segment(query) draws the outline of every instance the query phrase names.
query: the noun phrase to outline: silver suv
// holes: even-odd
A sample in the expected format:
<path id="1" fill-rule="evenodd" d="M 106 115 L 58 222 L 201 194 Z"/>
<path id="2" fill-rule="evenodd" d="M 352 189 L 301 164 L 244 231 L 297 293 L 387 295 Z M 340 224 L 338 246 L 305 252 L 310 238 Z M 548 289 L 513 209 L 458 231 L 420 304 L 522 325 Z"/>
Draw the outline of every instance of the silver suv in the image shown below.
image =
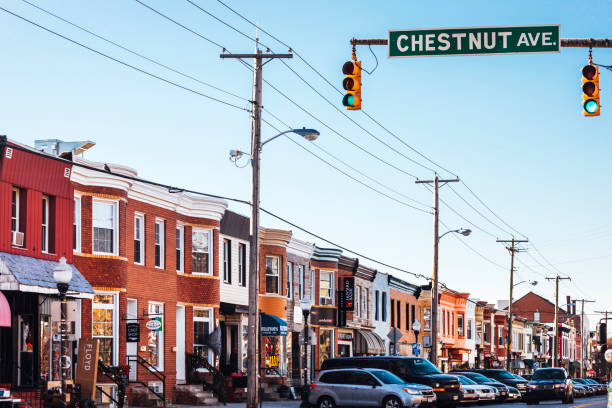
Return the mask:
<path id="1" fill-rule="evenodd" d="M 386 370 L 378 369 L 336 369 L 321 371 L 311 386 L 308 402 L 318 408 L 333 408 L 337 406 L 358 407 L 415 408 L 422 404 L 432 405 L 436 399 L 432 388 L 421 384 L 408 384 L 400 378 Z"/>

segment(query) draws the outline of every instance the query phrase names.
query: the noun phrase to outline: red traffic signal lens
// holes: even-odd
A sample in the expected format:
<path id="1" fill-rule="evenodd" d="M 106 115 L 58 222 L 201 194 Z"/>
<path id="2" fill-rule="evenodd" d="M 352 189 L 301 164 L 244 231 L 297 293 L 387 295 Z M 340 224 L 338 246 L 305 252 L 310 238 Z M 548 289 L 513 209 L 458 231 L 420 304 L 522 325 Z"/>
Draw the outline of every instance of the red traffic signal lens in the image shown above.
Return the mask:
<path id="1" fill-rule="evenodd" d="M 352 78 L 348 77 L 343 80 L 343 88 L 346 90 L 353 90 L 355 87 L 355 80 Z"/>
<path id="2" fill-rule="evenodd" d="M 596 90 L 596 85 L 592 82 L 586 82 L 582 87 L 583 93 L 587 95 L 588 96 L 592 96 L 595 94 Z"/>
<path id="3" fill-rule="evenodd" d="M 350 61 L 349 61 L 345 63 L 342 68 L 342 71 L 344 75 L 353 75 L 355 72 L 356 71 L 354 62 Z"/>
<path id="4" fill-rule="evenodd" d="M 582 70 L 582 74 L 586 79 L 591 80 L 595 77 L 596 73 L 597 72 L 595 67 L 592 65 L 586 65 L 588 66 L 584 66 Z"/>

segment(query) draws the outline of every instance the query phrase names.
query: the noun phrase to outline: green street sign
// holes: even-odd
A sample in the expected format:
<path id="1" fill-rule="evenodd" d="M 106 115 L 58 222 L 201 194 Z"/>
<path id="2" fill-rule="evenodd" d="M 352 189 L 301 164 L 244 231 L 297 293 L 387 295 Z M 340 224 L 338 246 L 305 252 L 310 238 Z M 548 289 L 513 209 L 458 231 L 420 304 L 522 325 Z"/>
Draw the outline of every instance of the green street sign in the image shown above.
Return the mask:
<path id="1" fill-rule="evenodd" d="M 545 25 L 541 26 L 512 26 L 420 29 L 406 30 L 389 30 L 388 47 L 389 57 L 410 57 L 466 55 L 512 54 L 551 53 L 560 52 L 560 25 Z"/>

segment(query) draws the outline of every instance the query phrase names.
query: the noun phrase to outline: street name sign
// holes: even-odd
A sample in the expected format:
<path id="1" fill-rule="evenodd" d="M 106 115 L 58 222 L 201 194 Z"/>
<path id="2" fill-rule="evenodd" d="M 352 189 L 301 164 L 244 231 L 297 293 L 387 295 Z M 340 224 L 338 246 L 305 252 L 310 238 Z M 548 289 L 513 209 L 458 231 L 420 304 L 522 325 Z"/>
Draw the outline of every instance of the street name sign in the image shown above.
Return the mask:
<path id="1" fill-rule="evenodd" d="M 560 52 L 560 25 L 471 27 L 457 28 L 445 28 L 394 30 L 389 30 L 388 43 L 388 54 L 389 58 L 398 57 L 413 57 L 436 56 L 508 54 L 556 53 Z"/>

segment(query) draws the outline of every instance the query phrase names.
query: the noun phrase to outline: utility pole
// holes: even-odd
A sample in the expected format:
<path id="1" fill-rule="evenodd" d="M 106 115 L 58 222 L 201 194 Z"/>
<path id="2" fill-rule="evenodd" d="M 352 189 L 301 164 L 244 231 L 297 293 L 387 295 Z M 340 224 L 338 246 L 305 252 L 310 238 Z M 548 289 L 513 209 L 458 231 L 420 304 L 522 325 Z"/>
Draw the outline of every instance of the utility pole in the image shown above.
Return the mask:
<path id="1" fill-rule="evenodd" d="M 259 328 L 260 324 L 258 303 L 259 283 L 259 226 L 260 204 L 260 169 L 261 133 L 262 87 L 262 71 L 263 65 L 273 59 L 282 58 L 292 58 L 293 54 L 281 54 L 263 53 L 258 47 L 258 37 L 257 39 L 254 54 L 220 54 L 221 59 L 232 58 L 236 59 L 253 58 L 253 92 L 251 157 L 252 173 L 252 189 L 250 227 L 250 238 L 249 279 L 248 300 L 249 304 L 248 315 L 248 337 L 247 356 L 248 364 L 247 387 L 247 408 L 257 408 L 259 397 L 260 372 L 259 367 L 260 357 L 258 350 Z M 269 60 L 263 63 L 263 59 Z"/>
<path id="2" fill-rule="evenodd" d="M 506 366 L 507 371 L 511 371 L 512 351 L 512 315 L 513 293 L 514 284 L 513 280 L 514 270 L 514 254 L 522 251 L 518 248 L 516 248 L 516 243 L 525 243 L 529 241 L 527 239 L 517 240 L 513 236 L 511 240 L 495 240 L 499 243 L 509 243 L 512 245 L 505 247 L 509 252 L 511 257 L 510 268 L 510 277 L 509 298 L 508 315 L 507 336 L 506 353 L 507 351 Z"/>
<path id="3" fill-rule="evenodd" d="M 580 353 L 581 351 L 580 358 L 580 377 L 584 379 L 584 362 L 585 346 L 584 323 L 584 306 L 585 302 L 588 303 L 596 303 L 592 300 L 580 299 L 576 299 L 573 301 L 581 302 L 581 312 L 580 327 L 581 331 L 580 332 L 581 346 Z"/>
<path id="4" fill-rule="evenodd" d="M 559 298 L 559 280 L 572 280 L 568 277 L 561 277 L 558 275 L 553 278 L 546 277 L 546 280 L 555 280 L 555 286 L 556 284 L 555 293 L 555 300 L 554 323 L 554 327 L 553 350 L 553 367 L 558 367 L 558 320 Z"/>
<path id="5" fill-rule="evenodd" d="M 431 363 L 437 366 L 437 360 L 438 346 L 437 342 L 438 324 L 438 246 L 440 237 L 439 234 L 439 191 L 440 183 L 446 184 L 452 182 L 459 182 L 458 178 L 455 179 L 441 180 L 436 173 L 434 180 L 416 180 L 415 184 L 433 184 L 434 190 L 434 236 L 433 259 L 433 275 L 431 295 L 431 344 L 432 350 L 430 354 L 430 359 Z"/>

